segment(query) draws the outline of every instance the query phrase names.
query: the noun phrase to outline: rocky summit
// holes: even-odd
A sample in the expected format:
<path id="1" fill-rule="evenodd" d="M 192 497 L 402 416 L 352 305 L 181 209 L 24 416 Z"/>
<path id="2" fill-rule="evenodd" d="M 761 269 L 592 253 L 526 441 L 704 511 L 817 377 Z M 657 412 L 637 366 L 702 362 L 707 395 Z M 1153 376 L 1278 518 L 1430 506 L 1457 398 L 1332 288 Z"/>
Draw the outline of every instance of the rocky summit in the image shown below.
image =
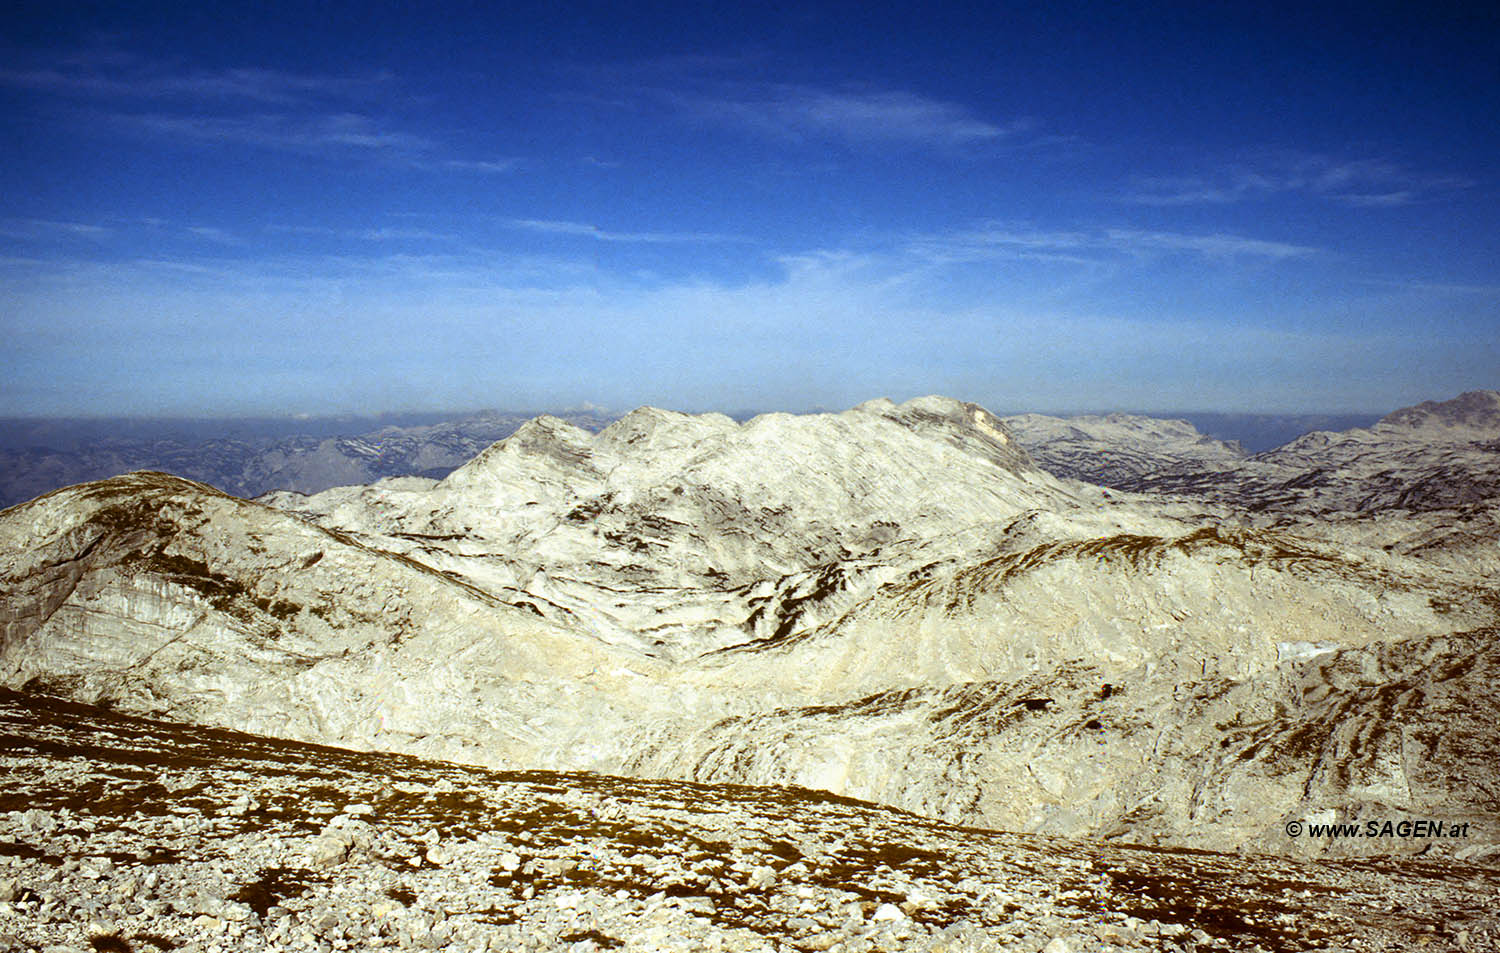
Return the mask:
<path id="1" fill-rule="evenodd" d="M 196 847 L 226 890 L 301 891 L 269 919 L 206 911 L 223 946 L 414 940 L 362 923 L 326 937 L 314 921 L 341 902 L 396 908 L 342 879 L 307 880 L 316 853 L 385 857 L 394 870 L 458 869 L 402 847 L 426 823 L 441 859 L 492 867 L 511 855 L 505 898 L 463 894 L 510 933 L 455 920 L 447 937 L 642 949 L 901 949 L 1314 948 L 1348 945 L 1485 949 L 1494 932 L 1482 922 L 1449 930 L 1438 907 L 1377 923 L 1347 907 L 1337 930 L 1272 935 L 1191 885 L 1219 879 L 1302 929 L 1339 883 L 1376 896 L 1404 877 L 1458 911 L 1477 910 L 1500 850 L 1500 616 L 1499 396 L 1480 394 L 1394 413 L 1371 429 L 1314 435 L 1254 457 L 1172 420 L 1009 418 L 948 398 L 869 402 L 839 414 L 734 419 L 642 408 L 593 433 L 554 417 L 534 419 L 441 479 L 416 476 L 247 501 L 177 476 L 146 471 L 66 488 L 0 512 L 0 677 L 28 724 L 82 718 L 96 729 L 111 717 L 142 716 L 176 724 L 149 732 L 228 730 L 334 748 L 265 747 L 306 752 L 307 770 L 348 776 L 294 797 L 331 815 L 299 821 L 245 856 Z M 542 801 L 613 816 L 599 851 L 658 848 L 651 889 L 626 884 L 618 863 L 573 883 L 561 833 L 542 856 L 512 838 L 565 809 L 516 807 Z M 694 851 L 754 828 L 795 847 L 796 857 L 760 845 L 712 880 L 790 889 L 775 930 L 719 894 L 684 905 Z M 453 839 L 409 802 L 438 779 L 511 791 Z M 65 767 L 51 742 L 19 741 L 47 783 L 111 785 L 108 749 L 134 736 L 120 728 L 113 742 L 74 742 Z M 290 800 L 249 782 L 257 769 L 212 763 L 185 774 L 241 805 Z M 1059 858 L 1024 889 L 987 908 L 986 872 L 1022 856 Z M 960 894 L 875 856 L 897 842 L 919 852 L 941 842 L 930 865 L 973 883 Z M 652 940 L 639 906 L 613 920 L 605 900 L 658 895 L 671 939 Z M 431 936 L 459 885 L 436 876 L 412 922 Z M 903 819 L 849 856 L 807 844 Z M 176 831 L 208 839 L 210 808 L 183 795 Z M 349 787 L 399 763 L 414 772 L 406 793 Z M 1102 867 L 1075 884 L 1068 864 L 1105 857 L 1140 872 L 1117 881 Z M 840 883 L 839 930 L 810 913 Z M 1047 910 L 1068 921 L 1003 933 L 1001 922 L 1032 923 Z M 14 802 L 13 827 L 51 823 Z M 1123 909 L 1125 893 L 1154 897 L 1155 911 Z M 1181 926 L 1127 936 L 1113 922 Z M 121 842 L 166 835 L 143 820 Z M 25 874 L 51 863 L 16 847 Z M 384 835 L 352 803 L 394 820 Z M 380 874 L 380 889 L 427 893 Z"/>

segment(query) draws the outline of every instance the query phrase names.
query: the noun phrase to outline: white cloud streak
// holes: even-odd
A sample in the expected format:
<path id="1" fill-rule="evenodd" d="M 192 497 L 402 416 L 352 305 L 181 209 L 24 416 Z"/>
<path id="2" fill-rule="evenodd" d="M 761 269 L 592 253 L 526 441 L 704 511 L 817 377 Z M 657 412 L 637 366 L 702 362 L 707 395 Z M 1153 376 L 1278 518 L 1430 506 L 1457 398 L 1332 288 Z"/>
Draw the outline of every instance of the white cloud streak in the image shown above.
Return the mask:
<path id="1" fill-rule="evenodd" d="M 268 149 L 326 156 L 377 158 L 418 169 L 466 173 L 497 174 L 513 172 L 522 160 L 509 157 L 474 159 L 447 156 L 438 142 L 403 129 L 388 107 L 399 103 L 397 75 L 381 70 L 344 75 L 301 73 L 265 68 L 187 69 L 110 49 L 106 55 L 84 54 L 58 57 L 52 64 L 0 68 L 0 86 L 56 97 L 86 100 L 93 107 L 82 115 L 107 129 L 147 134 L 180 141 Z"/>
<path id="2" fill-rule="evenodd" d="M 524 219 L 511 219 L 506 224 L 512 228 L 548 234 L 583 237 L 605 242 L 636 243 L 696 243 L 741 242 L 747 239 L 731 235 L 718 233 L 670 232 L 621 232 L 609 231 L 590 224 L 565 221 Z"/>
<path id="3" fill-rule="evenodd" d="M 493 160 L 460 160 L 450 159 L 434 164 L 438 168 L 450 170 L 495 174 L 507 174 L 513 172 L 522 164 L 522 160 L 518 158 L 504 158 Z"/>
<path id="4" fill-rule="evenodd" d="M 439 241 L 446 242 L 458 240 L 456 235 L 423 229 L 387 227 L 383 226 L 357 229 L 341 229 L 322 226 L 298 225 L 270 225 L 264 230 L 275 233 L 325 236 L 364 242 Z"/>
<path id="5" fill-rule="evenodd" d="M 860 84 L 823 85 L 762 80 L 770 64 L 738 58 L 696 57 L 665 58 L 644 64 L 597 71 L 595 78 L 599 86 L 608 85 L 607 93 L 597 89 L 577 97 L 600 106 L 637 110 L 654 103 L 695 121 L 731 127 L 753 135 L 790 142 L 837 141 L 860 146 L 902 145 L 932 148 L 1016 147 L 1058 141 L 1059 137 L 1040 136 L 1030 118 L 1001 121 L 982 116 L 965 104 L 934 98 L 911 90 Z"/>
<path id="6" fill-rule="evenodd" d="M 132 56 L 103 62 L 87 58 L 46 67 L 26 69 L 0 69 L 0 84 L 46 94 L 70 96 L 200 101 L 235 100 L 287 105 L 306 102 L 310 99 L 357 99 L 376 95 L 393 83 L 395 74 L 383 71 L 360 75 L 329 75 L 303 74 L 263 68 L 240 68 L 175 72 L 164 65 L 151 63 Z"/>
<path id="7" fill-rule="evenodd" d="M 111 236 L 112 230 L 104 226 L 93 224 L 35 219 L 0 219 L 0 236 L 16 239 L 31 240 L 41 240 L 63 238 L 81 238 L 97 241 L 106 239 Z"/>
<path id="8" fill-rule="evenodd" d="M 1118 250 L 1132 253 L 1148 250 L 1158 250 L 1188 252 L 1214 258 L 1255 257 L 1279 260 L 1306 257 L 1318 254 L 1319 250 L 1311 247 L 1224 234 L 1197 235 L 1155 231 L 1112 229 L 1105 232 L 1106 246 Z"/>
<path id="9" fill-rule="evenodd" d="M 353 113 L 307 116 L 280 114 L 260 114 L 236 116 L 175 115 L 159 114 L 117 114 L 110 119 L 117 126 L 186 141 L 214 144 L 248 145 L 263 148 L 309 153 L 337 152 L 419 154 L 434 148 L 434 143 L 422 137 L 382 129 L 369 117 Z"/>
<path id="10" fill-rule="evenodd" d="M 1002 125 L 980 118 L 959 104 L 936 100 L 901 90 L 859 90 L 825 89 L 796 85 L 768 85 L 723 91 L 719 94 L 679 94 L 675 99 L 700 117 L 731 123 L 756 132 L 787 139 L 837 139 L 855 143 L 900 143 L 953 146 L 1010 139 L 1031 129 L 1025 121 Z"/>
<path id="11" fill-rule="evenodd" d="M 367 241 L 447 241 L 452 240 L 454 236 L 427 230 L 417 229 L 386 228 L 382 227 L 362 230 L 354 232 L 346 233 L 347 236 Z"/>
<path id="12" fill-rule="evenodd" d="M 1303 258 L 1321 253 L 1317 248 L 1223 233 L 1197 234 L 1120 228 L 1067 231 L 1036 230 L 1022 226 L 993 223 L 970 229 L 918 237 L 908 245 L 908 252 L 928 261 L 953 263 L 1005 258 L 1094 263 L 1122 256 L 1138 257 L 1174 253 L 1184 253 L 1213 258 L 1258 258 L 1276 260 Z"/>
<path id="13" fill-rule="evenodd" d="M 220 228 L 204 226 L 190 226 L 185 229 L 190 235 L 212 242 L 227 245 L 236 245 L 242 243 L 238 237 Z"/>
<path id="14" fill-rule="evenodd" d="M 1276 328 L 1166 316 L 1136 317 L 1074 307 L 1043 311 L 1011 305 L 990 289 L 957 308 L 933 306 L 925 284 L 892 292 L 886 262 L 872 255 L 813 253 L 786 258 L 783 274 L 737 285 L 690 280 L 646 286 L 563 261 L 516 257 L 401 255 L 249 263 L 142 260 L 110 264 L 81 263 L 44 282 L 35 275 L 6 285 L 18 303 L 14 322 L 27 367 L 47 370 L 15 385 L 10 399 L 50 411 L 49 400 L 105 400 L 94 391 L 149 378 L 130 398 L 156 412 L 235 401 L 274 378 L 274 400 L 355 403 L 439 400 L 463 404 L 502 385 L 511 400 L 534 396 L 570 403 L 583 392 L 612 405 L 806 401 L 842 407 L 881 393 L 899 397 L 937 391 L 1007 407 L 1129 403 L 1155 398 L 1164 406 L 1213 398 L 1278 406 L 1362 399 L 1387 387 L 1390 366 L 1442 380 L 1478 373 L 1495 351 L 1468 341 L 1436 347 L 1401 330 Z M 170 354 L 181 371 L 169 379 L 142 373 Z M 1085 242 L 1141 243 L 1141 236 L 1089 232 Z M 59 373 L 83 382 L 75 393 L 54 388 Z M 1044 237 L 1018 233 L 1019 245 L 1049 244 Z M 864 329 L 853 350 L 849 328 Z M 68 327 L 68 335 L 29 332 Z M 1050 244 L 1073 243 L 1064 233 Z"/>
<path id="15" fill-rule="evenodd" d="M 1442 198 L 1471 187 L 1475 182 L 1463 176 L 1420 173 L 1387 159 L 1340 159 L 1310 155 L 1281 155 L 1248 164 L 1231 165 L 1210 173 L 1178 177 L 1139 178 L 1125 200 L 1133 204 L 1157 206 L 1225 205 L 1291 193 L 1304 194 L 1352 207 L 1398 207 Z"/>

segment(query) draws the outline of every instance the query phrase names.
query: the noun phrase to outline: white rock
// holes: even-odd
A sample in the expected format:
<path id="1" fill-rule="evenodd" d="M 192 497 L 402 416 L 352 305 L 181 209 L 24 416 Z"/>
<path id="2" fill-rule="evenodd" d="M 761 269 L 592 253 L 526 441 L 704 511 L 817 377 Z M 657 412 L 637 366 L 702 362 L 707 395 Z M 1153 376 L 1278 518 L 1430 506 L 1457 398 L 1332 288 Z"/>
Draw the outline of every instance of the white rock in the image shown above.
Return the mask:
<path id="1" fill-rule="evenodd" d="M 898 907 L 890 903 L 881 903 L 872 915 L 871 919 L 878 922 L 887 921 L 902 921 L 907 919 L 907 915 Z"/>

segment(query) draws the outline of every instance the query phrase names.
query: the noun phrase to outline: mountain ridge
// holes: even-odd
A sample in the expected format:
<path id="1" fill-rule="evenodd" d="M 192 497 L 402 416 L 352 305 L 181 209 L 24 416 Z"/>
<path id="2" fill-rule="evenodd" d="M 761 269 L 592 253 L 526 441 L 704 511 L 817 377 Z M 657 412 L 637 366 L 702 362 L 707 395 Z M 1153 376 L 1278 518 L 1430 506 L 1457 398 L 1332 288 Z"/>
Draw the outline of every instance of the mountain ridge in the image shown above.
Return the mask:
<path id="1" fill-rule="evenodd" d="M 839 414 L 733 419 L 642 408 L 594 435 L 556 418 L 537 418 L 440 481 L 413 477 L 248 502 L 172 476 L 141 474 L 70 488 L 0 513 L 0 682 L 136 711 L 306 740 L 484 764 L 822 788 L 966 824 L 1163 844 L 1283 852 L 1347 850 L 1350 845 L 1290 843 L 1281 828 L 1301 815 L 1418 817 L 1447 810 L 1491 831 L 1500 807 L 1462 793 L 1495 784 L 1490 765 L 1472 754 L 1499 745 L 1492 719 L 1499 595 L 1488 572 L 1498 549 L 1480 508 L 1459 521 L 1439 510 L 1356 510 L 1337 518 L 1239 509 L 1230 502 L 1115 491 L 1055 477 L 1036 466 L 1004 421 L 960 400 L 924 398 L 902 404 L 876 400 Z M 1148 433 L 1218 455 L 1234 451 L 1182 429 L 1103 419 L 1104 433 Z M 1433 730 L 1464 743 L 1412 748 Z M 1457 849 L 1490 850 L 1486 835 Z"/>

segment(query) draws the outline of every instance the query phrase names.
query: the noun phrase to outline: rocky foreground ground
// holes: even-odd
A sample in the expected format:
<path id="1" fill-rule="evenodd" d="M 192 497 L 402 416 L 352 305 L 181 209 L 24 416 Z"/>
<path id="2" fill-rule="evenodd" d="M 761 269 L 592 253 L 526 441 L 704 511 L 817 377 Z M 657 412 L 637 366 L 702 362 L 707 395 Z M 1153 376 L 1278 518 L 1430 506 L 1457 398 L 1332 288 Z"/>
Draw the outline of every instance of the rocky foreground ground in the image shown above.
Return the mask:
<path id="1" fill-rule="evenodd" d="M 949 826 L 896 810 L 797 789 L 710 786 L 545 772 L 498 772 L 387 754 L 363 753 L 128 717 L 41 696 L 4 692 L 0 705 L 0 950 L 158 951 L 407 949 L 486 950 L 762 951 L 1211 950 L 1485 951 L 1500 948 L 1500 870 L 1454 862 L 1383 859 L 1312 862 L 1201 851 L 1139 848 Z"/>

